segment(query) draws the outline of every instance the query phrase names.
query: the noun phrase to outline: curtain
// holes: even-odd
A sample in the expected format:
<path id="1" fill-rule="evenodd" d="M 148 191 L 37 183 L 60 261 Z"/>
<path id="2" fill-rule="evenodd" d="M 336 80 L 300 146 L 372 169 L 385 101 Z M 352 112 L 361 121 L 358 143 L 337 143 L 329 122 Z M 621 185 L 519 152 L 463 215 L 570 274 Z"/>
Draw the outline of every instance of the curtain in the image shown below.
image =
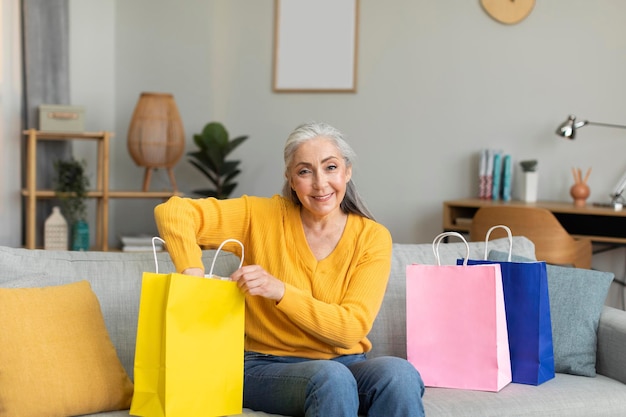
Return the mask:
<path id="1" fill-rule="evenodd" d="M 24 107 L 24 125 L 26 129 L 38 127 L 38 107 L 42 104 L 69 104 L 70 93 L 69 86 L 69 21 L 68 0 L 22 0 L 23 61 Z M 37 189 L 51 189 L 54 172 L 54 161 L 69 159 L 71 155 L 71 141 L 39 141 L 37 152 Z M 52 210 L 53 201 L 42 200 L 38 203 L 37 214 L 37 241 L 43 243 L 43 223 Z"/>

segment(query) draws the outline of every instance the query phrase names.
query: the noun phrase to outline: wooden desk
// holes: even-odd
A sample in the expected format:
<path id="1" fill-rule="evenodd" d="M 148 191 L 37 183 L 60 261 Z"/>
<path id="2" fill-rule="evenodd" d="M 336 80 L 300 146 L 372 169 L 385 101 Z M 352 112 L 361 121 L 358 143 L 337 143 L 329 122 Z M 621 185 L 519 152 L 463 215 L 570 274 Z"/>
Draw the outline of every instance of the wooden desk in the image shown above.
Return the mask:
<path id="1" fill-rule="evenodd" d="M 615 211 L 611 208 L 599 207 L 589 205 L 585 207 L 575 207 L 573 203 L 541 201 L 534 203 L 515 201 L 506 202 L 481 199 L 461 199 L 443 202 L 443 231 L 469 232 L 472 218 L 478 209 L 485 206 L 494 206 L 502 205 L 540 207 L 550 210 L 558 219 L 565 229 L 574 236 L 590 238 L 594 243 L 606 243 L 626 245 L 626 210 Z"/>

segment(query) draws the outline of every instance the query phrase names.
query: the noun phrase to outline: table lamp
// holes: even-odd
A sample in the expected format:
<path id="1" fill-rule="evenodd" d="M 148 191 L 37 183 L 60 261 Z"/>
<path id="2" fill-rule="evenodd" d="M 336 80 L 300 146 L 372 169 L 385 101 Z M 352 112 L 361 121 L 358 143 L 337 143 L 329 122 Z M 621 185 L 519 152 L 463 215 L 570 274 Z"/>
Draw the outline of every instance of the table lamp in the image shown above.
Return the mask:
<path id="1" fill-rule="evenodd" d="M 626 128 L 626 125 L 621 125 L 604 123 L 592 122 L 585 120 L 576 122 L 576 116 L 572 115 L 569 115 L 568 119 L 559 126 L 556 131 L 556 134 L 571 140 L 575 139 L 576 134 L 576 130 L 581 127 L 588 125 L 595 125 L 607 127 Z"/>
<path id="2" fill-rule="evenodd" d="M 575 139 L 577 129 L 587 125 L 594 125 L 607 127 L 622 128 L 626 129 L 626 125 L 610 124 L 606 123 L 592 122 L 585 120 L 576 122 L 576 116 L 572 115 L 569 115 L 568 119 L 559 126 L 556 131 L 556 134 L 571 140 Z M 623 207 L 624 199 L 622 195 L 626 187 L 626 174 L 624 174 L 611 194 L 610 193 L 611 201 L 610 206 L 614 207 L 615 210 L 621 210 Z"/>
<path id="3" fill-rule="evenodd" d="M 143 184 L 143 192 L 148 191 L 152 170 L 163 168 L 167 170 L 174 192 L 178 192 L 172 169 L 182 156 L 184 151 L 185 139 L 182 121 L 172 94 L 164 93 L 153 93 L 143 92 L 140 96 L 134 111 L 128 131 L 128 149 L 131 157 L 138 166 L 146 167 Z"/>

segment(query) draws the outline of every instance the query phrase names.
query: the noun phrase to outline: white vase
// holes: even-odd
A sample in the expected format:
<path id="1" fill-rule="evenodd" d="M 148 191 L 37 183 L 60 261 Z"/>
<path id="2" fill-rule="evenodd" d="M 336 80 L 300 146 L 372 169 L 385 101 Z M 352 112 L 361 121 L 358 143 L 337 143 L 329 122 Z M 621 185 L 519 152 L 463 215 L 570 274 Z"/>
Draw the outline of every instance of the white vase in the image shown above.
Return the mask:
<path id="1" fill-rule="evenodd" d="M 44 249 L 49 250 L 68 250 L 68 227 L 67 222 L 61 213 L 60 208 L 56 206 L 53 207 L 51 215 L 45 220 L 44 227 Z"/>
<path id="2" fill-rule="evenodd" d="M 535 172 L 524 172 L 522 175 L 522 192 L 521 199 L 526 202 L 537 202 L 538 184 L 538 174 L 535 170 Z"/>

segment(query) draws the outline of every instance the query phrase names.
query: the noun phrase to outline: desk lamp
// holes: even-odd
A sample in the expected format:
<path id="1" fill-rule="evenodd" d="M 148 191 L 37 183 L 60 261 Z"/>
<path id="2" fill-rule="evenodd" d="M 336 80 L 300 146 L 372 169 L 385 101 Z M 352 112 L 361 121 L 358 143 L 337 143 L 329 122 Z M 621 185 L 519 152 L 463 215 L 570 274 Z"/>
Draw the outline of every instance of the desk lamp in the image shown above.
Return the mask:
<path id="1" fill-rule="evenodd" d="M 556 133 L 558 135 L 571 140 L 575 139 L 577 129 L 586 125 L 593 125 L 626 129 L 626 125 L 610 124 L 606 123 L 592 122 L 585 120 L 576 122 L 576 116 L 572 115 L 569 115 L 568 119 L 557 128 Z M 611 205 L 617 210 L 621 210 L 625 199 L 621 196 L 626 188 L 626 175 L 625 173 L 617 185 L 614 190 L 610 195 L 611 199 Z"/>
<path id="2" fill-rule="evenodd" d="M 556 131 L 556 134 L 571 140 L 575 139 L 577 129 L 586 125 L 595 125 L 607 127 L 623 128 L 626 129 L 626 125 L 609 124 L 605 123 L 591 122 L 587 120 L 580 121 L 576 122 L 576 116 L 572 115 L 569 115 L 568 119 L 559 126 Z"/>

